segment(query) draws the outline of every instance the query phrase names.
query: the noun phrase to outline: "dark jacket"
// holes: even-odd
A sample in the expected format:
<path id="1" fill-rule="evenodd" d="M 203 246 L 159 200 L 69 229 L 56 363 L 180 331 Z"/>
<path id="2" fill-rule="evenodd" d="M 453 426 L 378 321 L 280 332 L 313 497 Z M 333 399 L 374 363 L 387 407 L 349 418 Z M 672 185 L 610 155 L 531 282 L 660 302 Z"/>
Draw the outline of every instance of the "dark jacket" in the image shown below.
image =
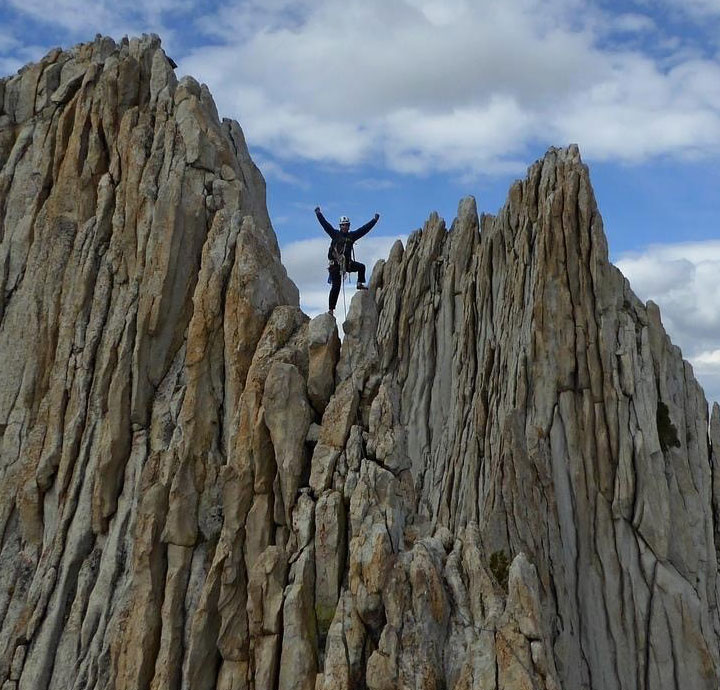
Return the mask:
<path id="1" fill-rule="evenodd" d="M 317 209 L 316 214 L 318 220 L 325 231 L 331 238 L 331 243 L 328 253 L 328 260 L 335 261 L 337 257 L 344 256 L 346 265 L 352 260 L 352 253 L 353 243 L 368 233 L 378 221 L 378 217 L 376 217 L 361 227 L 356 230 L 345 233 L 333 227 L 325 218 L 321 212 Z"/>

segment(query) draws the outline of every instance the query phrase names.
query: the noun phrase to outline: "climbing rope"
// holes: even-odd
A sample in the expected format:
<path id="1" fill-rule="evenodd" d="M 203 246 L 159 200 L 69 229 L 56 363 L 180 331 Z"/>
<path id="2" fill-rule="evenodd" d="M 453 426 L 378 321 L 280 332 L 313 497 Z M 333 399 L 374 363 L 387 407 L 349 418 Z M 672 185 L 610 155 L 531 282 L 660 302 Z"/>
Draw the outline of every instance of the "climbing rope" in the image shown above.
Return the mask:
<path id="1" fill-rule="evenodd" d="M 346 303 L 345 286 L 345 282 L 346 274 L 344 270 L 344 266 L 341 275 L 342 285 L 343 303 L 344 315 L 343 324 L 347 319 L 347 308 Z M 342 263 L 344 264 L 344 259 Z M 343 332 L 344 335 L 344 329 Z"/>
<path id="2" fill-rule="evenodd" d="M 345 291 L 345 284 L 347 276 L 347 273 L 345 269 L 345 256 L 343 251 L 341 262 L 342 291 L 343 295 L 344 315 L 344 320 L 343 322 L 347 320 L 347 311 Z M 355 263 L 354 245 L 352 247 L 352 262 Z"/>
<path id="3" fill-rule="evenodd" d="M 345 270 L 345 258 L 343 253 L 340 263 L 342 282 L 343 308 L 344 313 L 343 324 L 347 321 L 347 307 L 345 285 L 347 274 Z M 349 355 L 351 375 L 353 387 L 359 394 L 363 393 L 356 377 L 355 365 L 353 361 L 354 357 L 354 348 L 350 348 Z M 356 412 L 356 422 L 362 426 L 362 420 L 360 412 L 360 405 L 358 405 Z M 343 327 L 343 340 L 346 335 Z M 355 260 L 354 255 L 354 247 L 353 250 L 353 261 Z"/>
<path id="4" fill-rule="evenodd" d="M 334 260 L 339 265 L 341 278 L 343 298 L 343 306 L 344 314 L 343 323 L 347 318 L 347 306 L 345 290 L 345 283 L 347 279 L 346 261 L 345 252 L 346 244 L 343 242 L 342 250 L 334 249 Z M 354 246 L 351 245 L 352 257 L 352 263 L 356 262 L 354 250 Z"/>

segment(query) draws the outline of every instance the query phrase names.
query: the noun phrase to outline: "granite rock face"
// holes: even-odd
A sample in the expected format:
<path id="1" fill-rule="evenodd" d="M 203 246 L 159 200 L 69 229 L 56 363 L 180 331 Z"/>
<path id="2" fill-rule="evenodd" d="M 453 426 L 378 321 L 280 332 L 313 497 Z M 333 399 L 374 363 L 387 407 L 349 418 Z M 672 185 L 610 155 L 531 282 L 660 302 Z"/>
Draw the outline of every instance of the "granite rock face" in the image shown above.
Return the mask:
<path id="1" fill-rule="evenodd" d="M 207 88 L 186 77 L 178 82 L 156 36 L 117 43 L 102 37 L 67 52 L 55 51 L 0 86 L 0 689 L 172 690 L 445 688 L 460 690 L 636 690 L 717 688 L 720 681 L 717 546 L 720 542 L 720 408 L 709 409 L 690 367 L 665 335 L 656 305 L 640 303 L 609 257 L 589 178 L 576 148 L 552 149 L 512 189 L 498 217 L 478 216 L 473 198 L 463 200 L 450 230 L 436 214 L 374 269 L 370 289 L 353 297 L 340 347 L 336 324 L 326 314 L 311 321 L 298 309 L 298 292 L 285 274 L 265 205 L 263 179 L 252 163 L 237 123 L 219 119 Z"/>
<path id="2" fill-rule="evenodd" d="M 499 678 L 489 687 L 644 688 L 712 688 L 719 684 L 717 430 L 709 443 L 707 402 L 689 367 L 664 332 L 656 305 L 640 303 L 621 274 L 608 262 L 606 242 L 586 170 L 575 147 L 550 151 L 510 191 L 507 203 L 496 217 L 477 217 L 474 200 L 464 199 L 450 231 L 436 215 L 374 271 L 372 286 L 378 313 L 377 341 L 383 385 L 396 392 L 395 429 L 403 435 L 414 492 L 414 522 L 447 529 L 466 546 L 470 529 L 487 561 L 512 561 L 505 617 L 512 611 L 520 637 L 505 634 L 522 663 L 509 684 Z M 533 568 L 523 567 L 519 579 L 529 592 L 513 604 L 512 570 L 521 556 Z M 450 625 L 445 649 L 457 650 Z M 496 660 L 507 659 L 496 637 Z M 475 626 L 498 627 L 473 615 Z M 464 564 L 464 582 L 472 582 L 471 568 Z M 448 688 L 456 681 L 446 673 Z M 530 682 L 530 669 L 540 676 Z"/>
<path id="3" fill-rule="evenodd" d="M 239 125 L 219 118 L 208 90 L 189 77 L 179 81 L 156 36 L 116 43 L 105 37 L 67 52 L 55 51 L 2 83 L 0 118 L 0 611 L 0 686 L 11 688 L 121 688 L 218 687 L 248 667 L 252 640 L 256 657 L 272 660 L 273 636 L 278 637 L 277 599 L 286 581 L 287 559 L 264 552 L 275 541 L 275 455 L 263 411 L 264 384 L 274 365 L 307 371 L 306 318 L 298 310 L 298 293 L 280 263 L 278 245 L 267 214 L 264 181 L 249 156 Z M 266 612 L 260 624 L 247 626 L 248 582 L 259 583 Z M 306 429 L 298 429 L 301 448 Z"/>

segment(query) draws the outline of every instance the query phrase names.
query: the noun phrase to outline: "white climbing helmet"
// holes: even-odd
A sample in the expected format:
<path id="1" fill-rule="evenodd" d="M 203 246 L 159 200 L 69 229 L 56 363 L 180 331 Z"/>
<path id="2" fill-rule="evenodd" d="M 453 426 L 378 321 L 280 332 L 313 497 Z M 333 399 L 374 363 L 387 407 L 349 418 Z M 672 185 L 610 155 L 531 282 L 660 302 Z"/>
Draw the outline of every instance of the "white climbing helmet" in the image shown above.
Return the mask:
<path id="1" fill-rule="evenodd" d="M 341 225 L 346 224 L 350 224 L 350 220 L 348 216 L 342 215 L 339 220 L 339 224 Z"/>

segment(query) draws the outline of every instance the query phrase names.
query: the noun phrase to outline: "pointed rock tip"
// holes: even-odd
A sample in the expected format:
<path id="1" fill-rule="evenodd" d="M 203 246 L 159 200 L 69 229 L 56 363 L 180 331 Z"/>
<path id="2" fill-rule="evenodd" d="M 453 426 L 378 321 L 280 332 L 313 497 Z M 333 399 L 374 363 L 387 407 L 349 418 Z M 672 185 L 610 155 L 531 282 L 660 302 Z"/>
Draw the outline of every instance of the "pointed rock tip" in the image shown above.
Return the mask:
<path id="1" fill-rule="evenodd" d="M 308 338 L 309 345 L 326 344 L 332 337 L 332 333 L 337 333 L 337 325 L 335 317 L 328 312 L 325 312 L 311 319 L 309 323 Z"/>
<path id="2" fill-rule="evenodd" d="M 98 45 L 109 42 L 115 43 L 118 45 L 127 45 L 131 42 L 136 42 L 143 47 L 161 47 L 162 43 L 161 37 L 156 33 L 143 33 L 138 36 L 132 36 L 124 35 L 119 42 L 111 36 L 100 33 L 97 33 L 92 41 L 78 43 L 75 47 L 81 47 L 93 45 Z"/>
<path id="3" fill-rule="evenodd" d="M 645 307 L 648 312 L 652 312 L 653 314 L 657 313 L 659 314 L 660 309 L 657 303 L 651 299 L 650 299 L 645 302 Z"/>
<path id="4" fill-rule="evenodd" d="M 558 163 L 584 166 L 581 156 L 578 144 L 570 144 L 565 147 L 558 147 L 552 146 L 547 149 L 544 155 L 528 167 L 526 176 L 531 177 L 534 170 L 539 170 L 557 166 Z"/>
<path id="5" fill-rule="evenodd" d="M 465 223 L 469 221 L 471 224 L 479 225 L 477 206 L 475 197 L 471 195 L 467 195 L 459 201 L 457 215 L 458 221 Z"/>
<path id="6" fill-rule="evenodd" d="M 404 246 L 402 240 L 397 239 L 392 246 L 388 259 L 388 261 L 401 261 L 404 250 Z"/>
<path id="7" fill-rule="evenodd" d="M 359 332 L 362 328 L 362 324 L 368 313 L 369 312 L 376 316 L 377 309 L 374 296 L 370 290 L 359 290 L 351 297 L 346 319 L 343 324 L 343 330 L 345 334 Z"/>
<path id="8" fill-rule="evenodd" d="M 537 166 L 544 167 L 547 165 L 555 166 L 561 163 L 565 165 L 571 165 L 584 166 L 581 156 L 578 144 L 570 144 L 565 147 L 549 147 L 543 157 L 530 166 L 529 172 L 532 167 Z"/>
<path id="9" fill-rule="evenodd" d="M 557 147 L 553 146 L 549 147 L 543 157 L 543 159 L 550 157 L 557 158 L 567 161 L 582 162 L 579 145 L 575 143 L 571 143 L 565 147 Z"/>

